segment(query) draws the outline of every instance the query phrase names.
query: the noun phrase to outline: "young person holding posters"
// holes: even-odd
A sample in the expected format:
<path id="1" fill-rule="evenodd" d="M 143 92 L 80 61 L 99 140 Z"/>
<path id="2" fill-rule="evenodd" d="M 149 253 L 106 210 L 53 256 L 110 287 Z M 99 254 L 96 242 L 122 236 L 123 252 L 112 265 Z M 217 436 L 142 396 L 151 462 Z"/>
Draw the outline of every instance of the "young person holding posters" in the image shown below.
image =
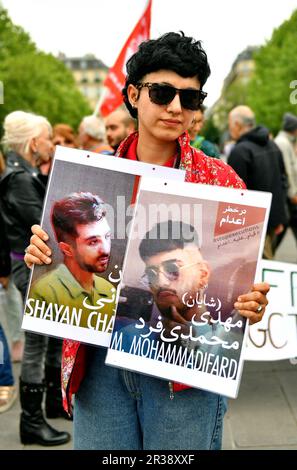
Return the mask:
<path id="1" fill-rule="evenodd" d="M 174 384 L 174 400 L 170 392 L 167 381 L 105 366 L 106 351 L 101 348 L 91 348 L 72 341 L 66 341 L 64 345 L 64 358 L 62 375 L 64 387 L 68 397 L 64 395 L 66 407 L 70 407 L 70 394 L 75 391 L 74 440 L 76 449 L 154 449 L 219 449 L 221 445 L 223 417 L 226 407 L 224 397 L 198 389 L 190 389 L 179 384 Z M 127 63 L 127 80 L 123 92 L 126 104 L 132 116 L 137 117 L 139 132 L 131 134 L 120 146 L 116 156 L 186 170 L 186 181 L 214 185 L 243 188 L 244 184 L 232 169 L 221 161 L 206 157 L 201 151 L 191 148 L 186 131 L 206 95 L 202 89 L 210 73 L 207 57 L 199 42 L 178 33 L 168 33 L 158 39 L 144 42 Z M 241 296 L 234 306 L 244 316 L 255 322 L 261 320 L 267 304 L 268 284 L 262 283 L 251 287 L 251 292 Z M 34 226 L 30 245 L 27 250 L 25 259 L 28 266 L 50 262 L 48 248 L 44 242 L 49 236 L 38 226 Z"/>

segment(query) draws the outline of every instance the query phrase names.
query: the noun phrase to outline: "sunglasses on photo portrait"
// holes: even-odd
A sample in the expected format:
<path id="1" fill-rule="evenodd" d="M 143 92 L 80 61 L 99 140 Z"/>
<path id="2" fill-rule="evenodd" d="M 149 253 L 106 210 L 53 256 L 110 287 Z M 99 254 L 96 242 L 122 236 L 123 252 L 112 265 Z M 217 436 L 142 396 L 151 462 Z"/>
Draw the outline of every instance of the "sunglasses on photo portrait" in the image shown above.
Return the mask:
<path id="1" fill-rule="evenodd" d="M 146 267 L 145 273 L 142 277 L 142 282 L 147 286 L 154 285 L 158 283 L 159 275 L 161 273 L 170 281 L 176 281 L 179 277 L 182 269 L 191 267 L 202 263 L 197 262 L 186 265 L 179 266 L 178 260 L 174 259 L 171 260 L 167 260 L 163 262 L 159 265 L 151 266 Z"/>
<path id="2" fill-rule="evenodd" d="M 151 83 L 148 82 L 136 84 L 136 88 L 139 90 L 146 87 L 149 91 L 149 97 L 151 101 L 155 104 L 160 105 L 167 105 L 172 102 L 175 97 L 177 93 L 179 94 L 181 106 L 186 109 L 195 111 L 199 109 L 200 106 L 203 102 L 207 95 L 205 91 L 190 88 L 180 89 L 173 87 L 172 85 L 160 83 Z"/>

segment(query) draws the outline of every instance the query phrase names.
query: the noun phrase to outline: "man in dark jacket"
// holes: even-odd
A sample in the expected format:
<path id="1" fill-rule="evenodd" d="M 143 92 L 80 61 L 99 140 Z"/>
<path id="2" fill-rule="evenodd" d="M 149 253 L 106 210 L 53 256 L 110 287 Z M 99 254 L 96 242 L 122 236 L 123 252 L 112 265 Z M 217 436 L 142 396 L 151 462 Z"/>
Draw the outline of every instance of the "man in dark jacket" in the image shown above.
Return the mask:
<path id="1" fill-rule="evenodd" d="M 272 192 L 272 201 L 265 242 L 263 257 L 266 259 L 272 259 L 274 255 L 273 245 L 276 236 L 284 230 L 284 226 L 287 222 L 287 214 L 285 205 L 286 191 L 286 179 L 283 161 L 281 153 L 275 143 L 270 139 L 268 130 L 262 126 L 256 126 L 254 113 L 248 106 L 238 106 L 229 113 L 229 131 L 232 138 L 236 143 L 231 152 L 227 163 L 233 168 L 246 184 L 247 188 L 251 190 Z"/>
<path id="2" fill-rule="evenodd" d="M 13 404 L 17 396 L 16 388 L 14 384 L 14 380 L 8 344 L 0 322 L 0 413 L 8 410 Z M 11 267 L 9 252 L 9 246 L 2 217 L 0 212 L 0 290 L 7 289 L 8 286 Z"/>

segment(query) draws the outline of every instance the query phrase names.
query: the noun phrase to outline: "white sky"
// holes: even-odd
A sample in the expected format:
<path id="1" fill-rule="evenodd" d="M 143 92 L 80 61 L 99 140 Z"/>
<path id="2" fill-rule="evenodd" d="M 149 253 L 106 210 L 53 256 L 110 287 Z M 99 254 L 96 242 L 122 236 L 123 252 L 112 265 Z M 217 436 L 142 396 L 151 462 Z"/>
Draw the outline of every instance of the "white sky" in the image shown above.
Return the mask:
<path id="1" fill-rule="evenodd" d="M 237 55 L 249 45 L 262 44 L 271 37 L 273 30 L 289 17 L 297 5 L 297 0 L 244 0 L 153 0 L 151 32 L 152 39 L 166 32 L 182 30 L 187 34 L 203 41 L 203 45 L 208 55 L 212 73 L 209 80 L 204 88 L 209 94 L 205 105 L 210 105 L 219 97 L 223 81 Z M 89 53 L 93 53 L 109 66 L 113 64 L 123 45 L 139 18 L 146 4 L 145 0 L 2 0 L 3 6 L 7 9 L 13 21 L 23 27 L 30 35 L 40 49 L 55 54 L 62 50 L 67 56 L 79 56 Z"/>

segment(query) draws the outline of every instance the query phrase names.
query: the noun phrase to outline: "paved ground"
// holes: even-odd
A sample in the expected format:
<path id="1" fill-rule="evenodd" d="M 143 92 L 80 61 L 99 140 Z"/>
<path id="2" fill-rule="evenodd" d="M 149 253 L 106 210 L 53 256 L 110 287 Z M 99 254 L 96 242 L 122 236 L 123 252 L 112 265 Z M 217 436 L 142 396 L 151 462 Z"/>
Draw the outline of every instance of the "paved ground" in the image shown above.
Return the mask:
<path id="1" fill-rule="evenodd" d="M 274 362 L 245 362 L 238 398 L 229 402 L 229 408 L 225 420 L 223 449 L 297 449 L 297 365 L 293 366 L 289 360 Z M 292 262 L 297 262 L 296 244 L 291 231 L 289 230 L 275 257 L 277 261 Z"/>
<path id="2" fill-rule="evenodd" d="M 245 363 L 238 399 L 229 401 L 229 409 L 226 416 L 223 443 L 223 449 L 240 449 L 244 450 L 261 449 L 297 449 L 297 365 L 293 366 L 289 361 L 280 361 L 276 362 L 249 362 Z M 20 411 L 18 402 L 16 402 L 12 409 L 5 413 L 0 415 L 0 449 L 45 449 L 39 446 L 22 446 L 19 441 L 18 432 L 19 415 Z M 277 260 L 292 262 L 297 260 L 296 246 L 292 235 L 289 231 L 277 254 Z M 61 430 L 72 432 L 72 423 L 64 420 L 50 420 L 51 424 Z M 57 449 L 72 449 L 72 442 L 66 445 L 57 447 Z M 14 366 L 15 377 L 19 376 L 19 365 Z"/>
<path id="3" fill-rule="evenodd" d="M 37 445 L 32 445 L 24 446 L 20 443 L 19 436 L 19 422 L 20 410 L 19 401 L 17 400 L 12 408 L 7 412 L 0 414 L 0 449 L 11 450 L 27 450 L 40 449 L 38 450 L 47 449 L 72 449 L 72 441 L 62 446 L 48 448 Z M 62 419 L 56 419 L 48 421 L 51 425 L 59 430 L 67 431 L 72 434 L 72 422 Z M 14 367 L 14 375 L 18 381 L 20 365 L 16 364 Z"/>

